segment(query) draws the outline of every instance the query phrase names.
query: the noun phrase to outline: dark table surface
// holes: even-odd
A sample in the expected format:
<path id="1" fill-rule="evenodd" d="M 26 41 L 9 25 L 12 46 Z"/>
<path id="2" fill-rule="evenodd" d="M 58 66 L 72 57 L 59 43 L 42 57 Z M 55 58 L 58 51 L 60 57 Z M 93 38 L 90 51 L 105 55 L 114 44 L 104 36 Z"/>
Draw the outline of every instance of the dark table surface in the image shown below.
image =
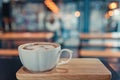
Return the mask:
<path id="1" fill-rule="evenodd" d="M 16 77 L 16 73 L 17 71 L 22 65 L 18 57 L 6 58 L 1 58 L 0 56 L 0 80 L 17 80 Z M 120 80 L 120 77 L 117 72 L 112 69 L 109 65 L 108 62 L 104 61 L 106 60 L 101 60 L 104 65 L 111 71 L 112 75 L 112 79 L 110 80 Z"/>

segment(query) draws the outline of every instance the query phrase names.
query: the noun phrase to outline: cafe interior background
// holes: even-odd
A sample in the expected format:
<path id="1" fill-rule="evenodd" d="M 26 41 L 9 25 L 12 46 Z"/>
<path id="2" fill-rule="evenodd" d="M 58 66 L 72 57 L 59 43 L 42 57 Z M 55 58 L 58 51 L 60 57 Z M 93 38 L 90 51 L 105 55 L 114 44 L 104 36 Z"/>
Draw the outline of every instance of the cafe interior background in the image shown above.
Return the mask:
<path id="1" fill-rule="evenodd" d="M 81 58 L 85 57 L 90 58 L 88 57 L 98 58 L 107 61 L 110 66 L 120 75 L 120 60 L 119 62 L 120 54 L 120 40 L 119 42 L 120 34 L 120 0 L 0 0 L 0 36 L 4 36 L 4 34 L 8 34 L 13 33 L 14 35 L 21 32 L 21 36 L 29 36 L 29 32 L 30 34 L 37 33 L 43 33 L 41 32 L 48 33 L 53 33 L 53 37 L 49 40 L 46 40 L 52 42 L 56 42 L 62 45 L 62 48 L 68 48 L 72 50 L 73 50 L 73 58 Z M 0 55 L 1 53 L 0 60 L 0 75 L 1 80 L 8 80 L 11 76 L 11 80 L 15 80 L 15 73 L 20 67 L 22 65 L 19 59 L 18 55 L 11 55 L 15 52 L 13 50 L 17 50 L 17 47 L 21 44 L 29 42 L 38 41 L 47 41 L 45 40 L 38 40 L 40 39 L 35 40 L 35 39 L 31 37 L 31 39 L 17 39 L 13 40 L 11 39 L 7 40 L 7 38 L 5 39 L 1 39 L 5 37 L 1 37 L 0 40 Z M 67 57 L 67 55 L 63 55 L 60 57 Z M 11 51 L 5 53 L 6 50 L 11 50 Z"/>

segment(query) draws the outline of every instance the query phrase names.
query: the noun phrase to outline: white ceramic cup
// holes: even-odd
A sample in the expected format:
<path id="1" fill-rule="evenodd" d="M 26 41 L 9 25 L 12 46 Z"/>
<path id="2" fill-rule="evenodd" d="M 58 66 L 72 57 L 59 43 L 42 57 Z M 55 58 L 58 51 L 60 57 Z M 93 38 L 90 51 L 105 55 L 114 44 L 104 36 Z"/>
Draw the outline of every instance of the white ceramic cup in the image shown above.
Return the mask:
<path id="1" fill-rule="evenodd" d="M 44 42 L 36 42 L 32 43 L 29 43 L 23 44 L 18 47 L 19 56 L 22 63 L 24 67 L 30 71 L 35 72 L 42 72 L 51 70 L 57 66 L 58 65 L 60 65 L 68 63 L 72 57 L 72 51 L 68 49 L 62 49 L 61 51 L 61 47 L 60 45 L 56 43 Z M 38 47 L 39 48 L 31 49 L 24 49 L 25 46 L 30 46 L 34 44 L 46 45 L 50 46 L 48 45 L 53 45 L 56 47 L 49 49 L 42 49 Z M 69 54 L 69 58 L 68 59 L 64 61 L 60 61 L 60 56 L 64 51 L 68 53 L 66 54 Z"/>

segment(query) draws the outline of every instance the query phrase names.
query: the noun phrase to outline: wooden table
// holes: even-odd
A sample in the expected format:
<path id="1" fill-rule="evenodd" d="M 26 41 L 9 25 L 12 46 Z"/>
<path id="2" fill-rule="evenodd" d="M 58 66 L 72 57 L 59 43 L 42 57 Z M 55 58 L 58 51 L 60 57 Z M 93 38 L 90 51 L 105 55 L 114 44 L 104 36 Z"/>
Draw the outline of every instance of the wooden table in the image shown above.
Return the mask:
<path id="1" fill-rule="evenodd" d="M 26 68 L 22 67 L 16 72 L 16 75 L 17 79 L 22 80 L 111 80 L 111 76 L 112 76 L 110 71 L 106 68 L 100 60 L 96 58 L 73 58 L 69 63 L 64 65 L 58 66 L 54 69 L 52 71 L 41 73 L 32 73 L 24 69 Z"/>
<path id="2" fill-rule="evenodd" d="M 81 56 L 88 57 L 111 57 L 112 59 L 112 57 L 116 58 L 120 58 L 120 52 L 119 51 L 105 50 L 91 50 L 81 49 L 79 52 L 80 57 Z"/>
<path id="3" fill-rule="evenodd" d="M 18 39 L 16 40 L 21 39 L 50 39 L 55 35 L 51 32 L 38 32 L 34 33 L 33 31 L 33 33 L 29 32 L 9 32 L 7 33 L 1 33 L 0 35 L 0 39 L 3 40 L 14 40 Z"/>
<path id="4" fill-rule="evenodd" d="M 6 33 L 0 33 L 0 39 L 2 42 L 2 47 L 5 48 L 6 48 L 7 45 L 7 48 L 11 48 L 11 45 L 17 45 L 17 46 L 21 44 L 31 42 L 46 41 L 52 41 L 52 39 L 54 35 L 52 32 L 10 32 Z"/>
<path id="5" fill-rule="evenodd" d="M 80 47 L 81 45 L 81 50 L 79 52 L 80 56 L 95 57 L 115 57 L 119 58 L 120 57 L 119 53 L 120 55 L 120 52 L 117 51 L 115 52 L 108 50 L 110 51 L 106 50 L 105 51 L 103 50 L 99 51 L 95 50 L 83 50 L 82 47 L 87 47 L 85 46 L 90 47 L 100 47 L 108 49 L 106 48 L 110 49 L 108 48 L 119 48 L 120 46 L 119 40 L 120 38 L 120 33 L 115 32 L 113 33 L 80 33 L 80 38 L 81 42 Z M 90 40 L 88 41 L 83 41 L 85 40 Z M 101 40 L 100 42 L 99 44 L 99 40 Z M 117 41 L 114 41 L 115 40 Z"/>
<path id="6" fill-rule="evenodd" d="M 16 49 L 0 49 L 0 56 L 18 56 L 18 50 Z"/>
<path id="7" fill-rule="evenodd" d="M 115 37 L 112 36 L 112 33 L 80 33 L 80 39 L 112 39 L 112 38 L 115 38 Z M 118 38 L 116 37 L 116 38 Z"/>
<path id="8" fill-rule="evenodd" d="M 95 42 L 93 43 L 87 42 L 83 42 L 82 41 L 81 46 L 84 46 L 95 47 L 99 47 L 112 48 L 116 48 L 120 47 L 120 42 L 108 42 L 110 41 L 106 42 L 108 41 L 100 43 Z"/>
<path id="9" fill-rule="evenodd" d="M 120 43 L 117 43 L 117 40 L 119 40 L 120 39 L 120 33 L 117 32 L 111 32 L 111 33 L 80 33 L 79 37 L 80 37 L 80 40 L 81 40 L 81 46 L 96 46 L 96 47 L 102 47 L 103 46 L 103 47 L 120 47 L 120 45 L 119 45 Z M 82 43 L 84 40 L 102 40 L 102 44 L 98 44 L 96 42 L 92 44 L 89 44 L 89 43 L 85 43 L 86 42 Z M 112 42 L 110 40 L 113 40 Z M 114 40 L 115 40 L 115 41 Z"/>

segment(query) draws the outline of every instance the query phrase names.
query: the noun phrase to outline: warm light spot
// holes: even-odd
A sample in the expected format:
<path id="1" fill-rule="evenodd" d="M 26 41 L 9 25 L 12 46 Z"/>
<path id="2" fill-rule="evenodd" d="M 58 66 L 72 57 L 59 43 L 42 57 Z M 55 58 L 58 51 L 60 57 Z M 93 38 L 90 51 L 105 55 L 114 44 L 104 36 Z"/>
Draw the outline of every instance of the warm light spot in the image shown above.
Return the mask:
<path id="1" fill-rule="evenodd" d="M 113 11 L 111 10 L 112 11 L 108 11 L 108 15 L 111 16 L 113 16 Z"/>
<path id="2" fill-rule="evenodd" d="M 115 2 L 113 2 L 109 4 L 109 8 L 112 9 L 114 9 L 118 7 L 118 4 Z"/>
<path id="3" fill-rule="evenodd" d="M 55 3 L 51 0 L 45 0 L 44 2 L 45 4 L 52 12 L 57 13 L 59 12 L 59 9 Z"/>
<path id="4" fill-rule="evenodd" d="M 80 12 L 78 11 L 76 11 L 75 14 L 76 17 L 80 17 Z"/>

